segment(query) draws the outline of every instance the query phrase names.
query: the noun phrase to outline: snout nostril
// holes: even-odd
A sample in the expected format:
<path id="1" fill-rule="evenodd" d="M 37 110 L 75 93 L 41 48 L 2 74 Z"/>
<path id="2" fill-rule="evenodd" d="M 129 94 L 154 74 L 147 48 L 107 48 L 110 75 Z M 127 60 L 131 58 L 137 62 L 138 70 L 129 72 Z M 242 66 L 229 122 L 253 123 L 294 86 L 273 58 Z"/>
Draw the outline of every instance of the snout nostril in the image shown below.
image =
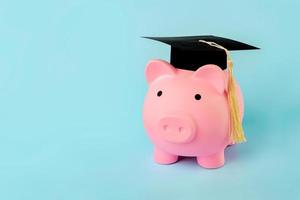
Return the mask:
<path id="1" fill-rule="evenodd" d="M 183 132 L 184 128 L 183 127 L 179 127 L 178 131 L 179 129 L 179 132 Z"/>
<path id="2" fill-rule="evenodd" d="M 168 126 L 166 125 L 165 126 L 164 124 L 163 129 L 165 132 L 168 128 Z"/>

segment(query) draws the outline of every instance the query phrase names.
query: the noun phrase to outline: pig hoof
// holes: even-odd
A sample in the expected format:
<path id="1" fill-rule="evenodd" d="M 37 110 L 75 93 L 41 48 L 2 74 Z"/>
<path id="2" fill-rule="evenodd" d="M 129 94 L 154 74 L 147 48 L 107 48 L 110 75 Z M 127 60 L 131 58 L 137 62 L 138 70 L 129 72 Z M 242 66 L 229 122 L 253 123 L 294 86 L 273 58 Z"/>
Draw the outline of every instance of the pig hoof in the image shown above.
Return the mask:
<path id="1" fill-rule="evenodd" d="M 178 156 L 177 155 L 173 155 L 157 149 L 155 149 L 154 152 L 154 161 L 159 164 L 171 164 L 177 162 L 178 158 Z"/>
<path id="2" fill-rule="evenodd" d="M 178 158 L 178 156 L 161 157 L 156 156 L 155 155 L 154 159 L 156 163 L 165 165 L 169 164 L 173 164 L 173 163 L 177 162 Z"/>
<path id="3" fill-rule="evenodd" d="M 202 167 L 210 169 L 218 168 L 223 166 L 225 161 L 224 158 L 224 152 L 220 153 L 218 153 L 211 156 L 203 157 L 197 157 L 197 163 Z"/>

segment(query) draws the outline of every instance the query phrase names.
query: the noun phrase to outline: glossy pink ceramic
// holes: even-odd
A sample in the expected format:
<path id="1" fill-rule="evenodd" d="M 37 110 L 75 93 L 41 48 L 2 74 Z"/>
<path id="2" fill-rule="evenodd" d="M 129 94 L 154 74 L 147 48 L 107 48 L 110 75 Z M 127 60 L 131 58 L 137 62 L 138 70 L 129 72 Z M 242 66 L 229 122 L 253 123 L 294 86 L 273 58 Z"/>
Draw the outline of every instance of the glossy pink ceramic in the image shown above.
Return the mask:
<path id="1" fill-rule="evenodd" d="M 170 164 L 176 162 L 179 156 L 191 156 L 196 157 L 199 165 L 206 168 L 217 168 L 223 166 L 224 162 L 224 150 L 228 145 L 232 143 L 229 138 L 230 122 L 229 110 L 227 98 L 227 71 L 222 71 L 218 66 L 210 64 L 200 67 L 197 71 L 193 71 L 177 69 L 165 61 L 159 60 L 151 60 L 146 67 L 146 78 L 149 85 L 149 89 L 145 99 L 143 114 L 144 125 L 150 139 L 154 145 L 154 160 L 160 164 Z M 241 92 L 238 85 L 236 85 L 241 114 L 241 119 L 243 114 L 243 100 Z"/>

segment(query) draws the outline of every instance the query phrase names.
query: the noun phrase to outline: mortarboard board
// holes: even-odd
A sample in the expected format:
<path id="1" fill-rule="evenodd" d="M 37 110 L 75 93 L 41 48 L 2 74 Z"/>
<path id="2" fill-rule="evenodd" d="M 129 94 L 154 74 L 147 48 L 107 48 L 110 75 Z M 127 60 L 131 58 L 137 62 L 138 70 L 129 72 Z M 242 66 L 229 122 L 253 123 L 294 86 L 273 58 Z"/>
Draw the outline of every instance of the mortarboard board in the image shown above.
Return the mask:
<path id="1" fill-rule="evenodd" d="M 143 37 L 145 38 L 154 40 L 162 42 L 171 46 L 170 63 L 176 68 L 189 70 L 196 71 L 200 67 L 206 64 L 214 64 L 219 66 L 223 70 L 227 68 L 227 50 L 231 51 L 238 50 L 248 50 L 259 49 L 259 48 L 237 41 L 230 39 L 215 36 L 211 35 L 206 35 L 202 36 L 194 36 L 172 37 Z"/>

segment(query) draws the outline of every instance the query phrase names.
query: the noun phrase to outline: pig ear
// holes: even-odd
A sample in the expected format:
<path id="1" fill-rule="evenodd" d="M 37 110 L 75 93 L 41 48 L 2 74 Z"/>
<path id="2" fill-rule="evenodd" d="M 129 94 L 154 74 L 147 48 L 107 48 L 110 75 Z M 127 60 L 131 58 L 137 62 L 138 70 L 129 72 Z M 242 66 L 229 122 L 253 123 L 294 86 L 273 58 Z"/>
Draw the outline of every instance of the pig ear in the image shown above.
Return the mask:
<path id="1" fill-rule="evenodd" d="M 225 80 L 225 76 L 223 71 L 217 65 L 209 64 L 201 67 L 196 71 L 194 72 L 193 77 L 194 78 L 205 80 L 216 88 L 218 92 L 222 94 L 225 90 L 226 89 Z"/>
<path id="2" fill-rule="evenodd" d="M 147 64 L 145 73 L 146 77 L 148 83 L 150 83 L 159 77 L 166 75 L 174 75 L 176 70 L 173 66 L 166 62 L 162 60 L 152 60 Z"/>

